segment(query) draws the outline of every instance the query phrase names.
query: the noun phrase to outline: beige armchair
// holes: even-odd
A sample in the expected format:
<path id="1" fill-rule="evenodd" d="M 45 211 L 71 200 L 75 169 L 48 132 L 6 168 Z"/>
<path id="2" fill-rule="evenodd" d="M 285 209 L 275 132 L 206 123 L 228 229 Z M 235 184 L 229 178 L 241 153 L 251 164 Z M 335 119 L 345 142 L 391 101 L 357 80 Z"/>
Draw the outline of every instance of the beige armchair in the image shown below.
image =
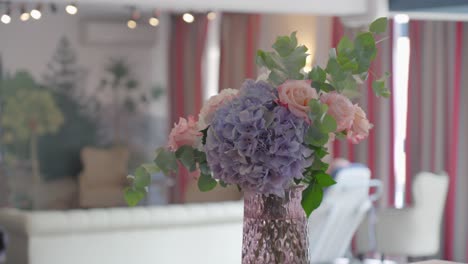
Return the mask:
<path id="1" fill-rule="evenodd" d="M 126 177 L 128 173 L 128 169 L 129 151 L 124 147 L 115 147 L 108 149 L 102 149 L 87 147 L 81 151 L 81 158 L 84 166 L 83 170 L 79 176 L 79 206 L 82 208 L 113 207 L 126 206 L 122 192 L 127 183 Z"/>
<path id="2" fill-rule="evenodd" d="M 365 221 L 361 226 L 356 237 L 356 248 L 359 253 L 365 253 L 374 251 L 387 255 L 392 255 L 412 257 L 422 257 L 433 256 L 439 252 L 442 220 L 444 211 L 449 181 L 446 174 L 438 175 L 427 172 L 422 172 L 417 175 L 412 187 L 412 192 L 414 200 L 413 207 L 402 209 L 384 209 L 377 212 L 377 220 L 375 228 L 376 241 L 376 245 L 372 245 L 369 230 L 369 222 Z"/>

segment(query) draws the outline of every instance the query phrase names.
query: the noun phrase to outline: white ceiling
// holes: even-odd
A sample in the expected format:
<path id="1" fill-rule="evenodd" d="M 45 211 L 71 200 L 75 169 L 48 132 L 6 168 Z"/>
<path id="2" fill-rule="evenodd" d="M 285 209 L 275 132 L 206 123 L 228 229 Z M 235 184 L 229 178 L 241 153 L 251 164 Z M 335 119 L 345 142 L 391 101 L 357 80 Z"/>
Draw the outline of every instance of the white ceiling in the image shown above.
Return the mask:
<path id="1" fill-rule="evenodd" d="M 191 11 L 207 11 L 212 10 L 216 11 L 239 12 L 272 13 L 294 13 L 324 15 L 360 15 L 367 12 L 368 4 L 368 0 L 77 0 L 76 3 L 87 12 L 102 11 L 118 14 L 128 12 L 128 7 L 133 5 L 145 10 L 150 10 L 154 8 L 176 12 Z M 71 1 L 61 0 L 43 0 L 40 2 L 52 2 L 63 5 Z M 39 0 L 27 0 L 23 1 L 37 3 Z"/>

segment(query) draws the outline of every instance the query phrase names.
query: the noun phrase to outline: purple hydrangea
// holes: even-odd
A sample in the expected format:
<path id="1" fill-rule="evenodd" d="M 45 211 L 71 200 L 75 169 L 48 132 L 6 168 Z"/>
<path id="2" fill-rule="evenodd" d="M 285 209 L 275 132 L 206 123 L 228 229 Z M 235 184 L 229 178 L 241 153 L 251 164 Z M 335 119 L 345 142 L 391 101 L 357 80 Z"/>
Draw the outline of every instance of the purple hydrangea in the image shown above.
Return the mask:
<path id="1" fill-rule="evenodd" d="M 303 170 L 311 164 L 310 158 L 311 152 L 303 143 L 303 138 L 308 125 L 304 120 L 294 115 L 286 108 L 275 103 L 277 99 L 277 90 L 264 81 L 256 82 L 248 79 L 243 85 L 238 97 L 216 111 L 208 132 L 205 149 L 209 166 L 213 172 L 213 177 L 229 184 L 238 184 L 241 188 L 266 194 L 272 194 L 283 195 L 285 189 L 289 187 L 294 179 L 301 179 Z"/>

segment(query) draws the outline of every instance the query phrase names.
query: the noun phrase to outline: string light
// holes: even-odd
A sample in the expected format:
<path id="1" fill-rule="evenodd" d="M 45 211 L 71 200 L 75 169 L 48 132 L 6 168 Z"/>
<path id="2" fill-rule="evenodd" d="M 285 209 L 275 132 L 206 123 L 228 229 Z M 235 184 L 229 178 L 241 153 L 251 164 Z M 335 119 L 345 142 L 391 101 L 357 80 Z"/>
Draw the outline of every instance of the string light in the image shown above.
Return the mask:
<path id="1" fill-rule="evenodd" d="M 72 15 L 75 15 L 78 11 L 78 9 L 75 3 L 70 3 L 72 4 L 68 4 L 65 8 L 65 10 L 68 14 Z"/>
<path id="2" fill-rule="evenodd" d="M 24 22 L 25 21 L 29 20 L 30 16 L 29 12 L 26 12 L 26 7 L 23 3 L 23 5 L 21 5 L 20 12 L 21 12 L 20 16 L 20 20 Z"/>
<path id="3" fill-rule="evenodd" d="M 187 23 L 193 23 L 195 19 L 195 18 L 192 14 L 187 12 L 188 13 L 184 13 L 182 17 L 183 20 Z"/>
<path id="4" fill-rule="evenodd" d="M 37 7 L 31 10 L 30 15 L 33 19 L 37 20 L 41 18 L 42 17 L 41 8 L 42 10 L 42 5 L 40 4 L 38 4 Z"/>
<path id="5" fill-rule="evenodd" d="M 159 18 L 159 13 L 156 9 L 155 11 L 154 9 L 152 17 L 148 20 L 149 24 L 154 27 L 157 27 L 158 26 L 160 22 L 158 16 Z"/>
<path id="6" fill-rule="evenodd" d="M 127 21 L 127 27 L 131 29 L 135 29 L 137 26 L 137 20 L 139 20 L 141 16 L 140 12 L 134 7 L 132 7 L 131 10 L 132 10 L 131 14 L 131 18 Z"/>
<path id="7" fill-rule="evenodd" d="M 137 22 L 135 20 L 131 19 L 130 18 L 127 22 L 127 27 L 131 29 L 135 29 L 137 26 Z"/>
<path id="8" fill-rule="evenodd" d="M 211 11 L 207 13 L 207 18 L 208 20 L 212 20 L 216 19 L 216 13 L 212 11 Z"/>
<path id="9" fill-rule="evenodd" d="M 1 16 L 0 21 L 5 24 L 9 24 L 11 21 L 11 11 L 10 7 L 8 7 L 6 12 Z"/>

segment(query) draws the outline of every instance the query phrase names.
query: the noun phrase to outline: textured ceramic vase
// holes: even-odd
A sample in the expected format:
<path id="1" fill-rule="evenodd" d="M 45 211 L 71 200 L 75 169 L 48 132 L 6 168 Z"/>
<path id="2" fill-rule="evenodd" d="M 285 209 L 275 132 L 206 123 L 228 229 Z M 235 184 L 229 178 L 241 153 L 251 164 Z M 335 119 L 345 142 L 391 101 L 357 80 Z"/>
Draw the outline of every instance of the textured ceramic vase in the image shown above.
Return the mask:
<path id="1" fill-rule="evenodd" d="M 303 188 L 299 187 L 295 187 L 286 191 L 285 197 L 280 197 L 273 195 L 264 195 L 250 192 L 246 192 L 244 198 L 244 216 L 243 233 L 242 264 L 309 264 L 308 253 L 307 220 L 306 216 L 301 205 L 301 195 Z"/>

